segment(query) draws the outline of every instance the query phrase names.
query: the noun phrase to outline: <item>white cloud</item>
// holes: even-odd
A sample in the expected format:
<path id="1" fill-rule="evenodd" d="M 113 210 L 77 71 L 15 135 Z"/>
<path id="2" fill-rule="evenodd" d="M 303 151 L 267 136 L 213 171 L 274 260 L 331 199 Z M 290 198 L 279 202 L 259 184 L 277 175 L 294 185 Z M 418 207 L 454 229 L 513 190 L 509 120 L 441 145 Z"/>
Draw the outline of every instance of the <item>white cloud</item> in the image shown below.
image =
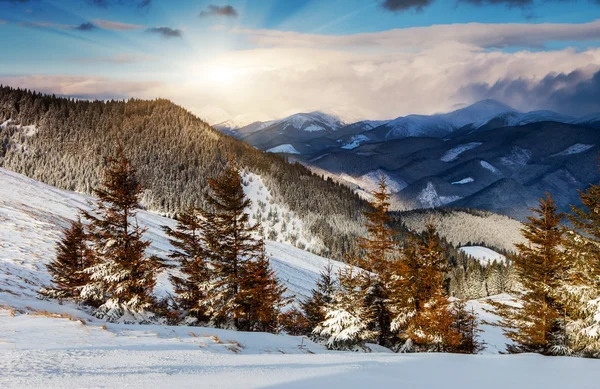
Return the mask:
<path id="1" fill-rule="evenodd" d="M 143 27 L 142 25 L 131 24 L 100 19 L 96 19 L 92 22 L 100 28 L 109 30 L 126 31 L 130 30 L 139 29 Z"/>
<path id="2" fill-rule="evenodd" d="M 490 24 L 476 23 L 437 25 L 425 27 L 416 27 L 390 30 L 381 32 L 344 35 L 323 35 L 271 30 L 235 29 L 231 31 L 247 36 L 250 41 L 261 46 L 278 47 L 365 48 L 402 49 L 413 48 L 421 49 L 438 45 L 444 42 L 457 42 L 484 48 L 524 47 L 537 48 L 544 47 L 548 41 L 591 41 L 600 39 L 600 19 L 588 23 L 574 24 L 552 23 L 528 24 L 513 23 L 501 24 Z"/>

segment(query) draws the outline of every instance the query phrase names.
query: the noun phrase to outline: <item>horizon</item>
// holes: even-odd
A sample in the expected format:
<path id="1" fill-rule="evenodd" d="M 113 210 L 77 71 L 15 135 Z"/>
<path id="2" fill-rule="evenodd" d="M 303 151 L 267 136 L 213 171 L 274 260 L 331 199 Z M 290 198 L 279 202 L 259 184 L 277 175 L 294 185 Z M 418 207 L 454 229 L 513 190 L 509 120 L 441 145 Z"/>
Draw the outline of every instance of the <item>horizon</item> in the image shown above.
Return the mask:
<path id="1" fill-rule="evenodd" d="M 406 115 L 449 112 L 484 99 L 494 99 L 520 111 L 547 110 L 578 117 L 600 111 L 600 2 L 589 0 L 510 0 L 445 2 L 437 0 L 280 1 L 189 1 L 167 2 L 163 0 L 79 0 L 75 2 L 42 0 L 0 0 L 0 31 L 9 38 L 2 41 L 0 50 L 11 55 L 10 61 L 0 61 L 0 83 L 63 96 L 86 99 L 167 98 L 213 124 L 242 117 L 260 121 L 279 119 L 297 113 L 319 111 L 338 116 L 345 121 L 387 120 Z"/>

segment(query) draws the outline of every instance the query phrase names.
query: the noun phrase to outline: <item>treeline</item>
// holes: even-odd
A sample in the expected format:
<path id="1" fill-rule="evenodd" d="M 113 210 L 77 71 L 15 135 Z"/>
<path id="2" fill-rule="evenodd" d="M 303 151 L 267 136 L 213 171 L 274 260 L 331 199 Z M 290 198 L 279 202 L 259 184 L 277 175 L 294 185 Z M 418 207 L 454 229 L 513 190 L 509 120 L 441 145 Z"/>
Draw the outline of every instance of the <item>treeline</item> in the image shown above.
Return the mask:
<path id="1" fill-rule="evenodd" d="M 0 166 L 57 187 L 89 194 L 100 184 L 105 155 L 114 155 L 118 143 L 127 150 L 127 156 L 137 168 L 137 176 L 143 188 L 139 198 L 144 207 L 172 215 L 194 206 L 209 207 L 204 192 L 208 185 L 208 178 L 222 174 L 227 165 L 227 155 L 234 155 L 239 166 L 260 175 L 269 187 L 275 202 L 284 204 L 303 220 L 311 234 L 322 241 L 327 249 L 317 253 L 339 259 L 356 249 L 356 232 L 362 225 L 361 212 L 365 204 L 347 188 L 330 180 L 324 180 L 299 164 L 289 164 L 276 155 L 261 152 L 242 142 L 221 134 L 184 109 L 166 100 L 88 101 L 57 97 L 0 85 Z"/>
<path id="2" fill-rule="evenodd" d="M 159 318 L 171 323 L 200 324 L 249 331 L 277 331 L 282 307 L 290 301 L 284 297 L 285 290 L 270 268 L 259 224 L 250 225 L 246 210 L 250 204 L 243 191 L 242 178 L 235 162 L 230 159 L 224 173 L 208 183 L 210 188 L 207 199 L 212 209 L 193 207 L 182 213 L 175 228 L 163 227 L 170 239 L 173 249 L 168 259 L 145 255 L 150 242 L 143 239 L 144 229 L 137 224 L 136 210 L 142 188 L 137 180 L 135 168 L 120 150 L 116 157 L 107 159 L 101 185 L 93 191 L 98 198 L 92 211 L 80 211 L 80 218 L 65 230 L 63 240 L 59 243 L 56 258 L 47 266 L 54 285 L 39 290 L 41 295 L 49 298 L 68 299 L 93 307 L 93 315 L 110 321 L 129 322 L 148 322 Z M 157 274 L 169 267 L 177 268 L 170 277 L 176 297 L 173 301 L 157 301 L 153 294 Z"/>

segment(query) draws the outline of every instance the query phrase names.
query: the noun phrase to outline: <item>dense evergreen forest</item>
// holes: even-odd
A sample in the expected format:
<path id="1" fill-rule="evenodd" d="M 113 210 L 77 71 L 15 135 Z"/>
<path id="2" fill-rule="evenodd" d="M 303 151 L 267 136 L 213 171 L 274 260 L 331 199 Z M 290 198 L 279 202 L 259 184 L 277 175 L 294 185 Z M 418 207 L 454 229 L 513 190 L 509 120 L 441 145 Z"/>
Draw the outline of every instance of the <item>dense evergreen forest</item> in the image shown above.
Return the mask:
<path id="1" fill-rule="evenodd" d="M 112 153 L 121 145 L 137 169 L 143 190 L 141 198 L 143 206 L 172 216 L 192 205 L 208 206 L 204 201 L 208 178 L 222 173 L 229 154 L 233 155 L 240 166 L 262 176 L 272 193 L 275 202 L 284 203 L 307 224 L 312 234 L 320 238 L 327 250 L 320 253 L 340 260 L 355 247 L 355 236 L 360 233 L 362 224 L 361 213 L 366 205 L 349 188 L 317 176 L 300 164 L 290 164 L 278 156 L 261 152 L 246 144 L 220 133 L 186 110 L 167 100 L 87 101 L 52 96 L 0 85 L 0 166 L 54 186 L 89 194 L 99 183 L 101 171 L 105 163 L 104 158 Z"/>

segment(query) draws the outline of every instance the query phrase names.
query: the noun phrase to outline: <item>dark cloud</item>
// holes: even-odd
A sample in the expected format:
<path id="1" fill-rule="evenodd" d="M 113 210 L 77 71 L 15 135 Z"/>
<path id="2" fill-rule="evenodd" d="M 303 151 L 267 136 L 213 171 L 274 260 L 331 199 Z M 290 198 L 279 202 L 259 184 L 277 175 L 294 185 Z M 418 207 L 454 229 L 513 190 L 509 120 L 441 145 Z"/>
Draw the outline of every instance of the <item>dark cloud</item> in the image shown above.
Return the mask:
<path id="1" fill-rule="evenodd" d="M 530 110 L 547 109 L 574 116 L 581 116 L 593 113 L 600 112 L 600 71 L 596 72 L 591 77 L 579 70 L 568 73 L 550 73 L 537 83 L 526 79 L 500 80 L 493 84 L 471 84 L 459 91 L 460 96 L 477 100 L 488 98 L 499 100 L 523 110 Z"/>
<path id="2" fill-rule="evenodd" d="M 420 11 L 433 4 L 436 0 L 381 0 L 381 5 L 387 10 L 395 12 L 404 11 L 414 9 Z M 526 9 L 531 9 L 534 5 L 534 0 L 456 0 L 457 3 L 465 3 L 478 6 L 497 5 L 504 5 L 508 7 L 514 7 Z M 584 1 L 586 0 L 545 0 L 547 1 L 551 1 L 567 3 L 571 2 Z M 588 0 L 592 3 L 600 5 L 600 0 Z"/>
<path id="3" fill-rule="evenodd" d="M 435 0 L 383 0 L 382 5 L 385 9 L 396 12 L 397 11 L 404 11 L 413 8 L 419 11 L 428 6 L 432 4 Z"/>
<path id="4" fill-rule="evenodd" d="M 135 6 L 139 8 L 145 8 L 150 6 L 152 0 L 87 0 L 87 2 L 93 5 L 104 8 L 117 5 L 124 5 Z"/>
<path id="5" fill-rule="evenodd" d="M 215 16 L 232 17 L 237 17 L 238 13 L 235 8 L 230 5 L 222 6 L 213 5 L 209 5 L 206 9 L 200 12 L 199 17 L 211 17 Z"/>
<path id="6" fill-rule="evenodd" d="M 97 26 L 90 22 L 86 22 L 74 27 L 73 29 L 75 30 L 82 31 L 90 31 L 94 30 L 98 28 Z"/>
<path id="7" fill-rule="evenodd" d="M 147 28 L 146 32 L 160 35 L 165 38 L 182 38 L 182 31 L 178 29 L 173 29 L 169 27 L 155 27 L 151 28 Z"/>
<path id="8" fill-rule="evenodd" d="M 511 7 L 525 7 L 533 5 L 533 0 L 459 0 L 459 2 L 467 3 L 480 6 L 487 5 L 505 5 Z M 569 1 L 567 0 L 559 0 L 562 1 Z"/>

